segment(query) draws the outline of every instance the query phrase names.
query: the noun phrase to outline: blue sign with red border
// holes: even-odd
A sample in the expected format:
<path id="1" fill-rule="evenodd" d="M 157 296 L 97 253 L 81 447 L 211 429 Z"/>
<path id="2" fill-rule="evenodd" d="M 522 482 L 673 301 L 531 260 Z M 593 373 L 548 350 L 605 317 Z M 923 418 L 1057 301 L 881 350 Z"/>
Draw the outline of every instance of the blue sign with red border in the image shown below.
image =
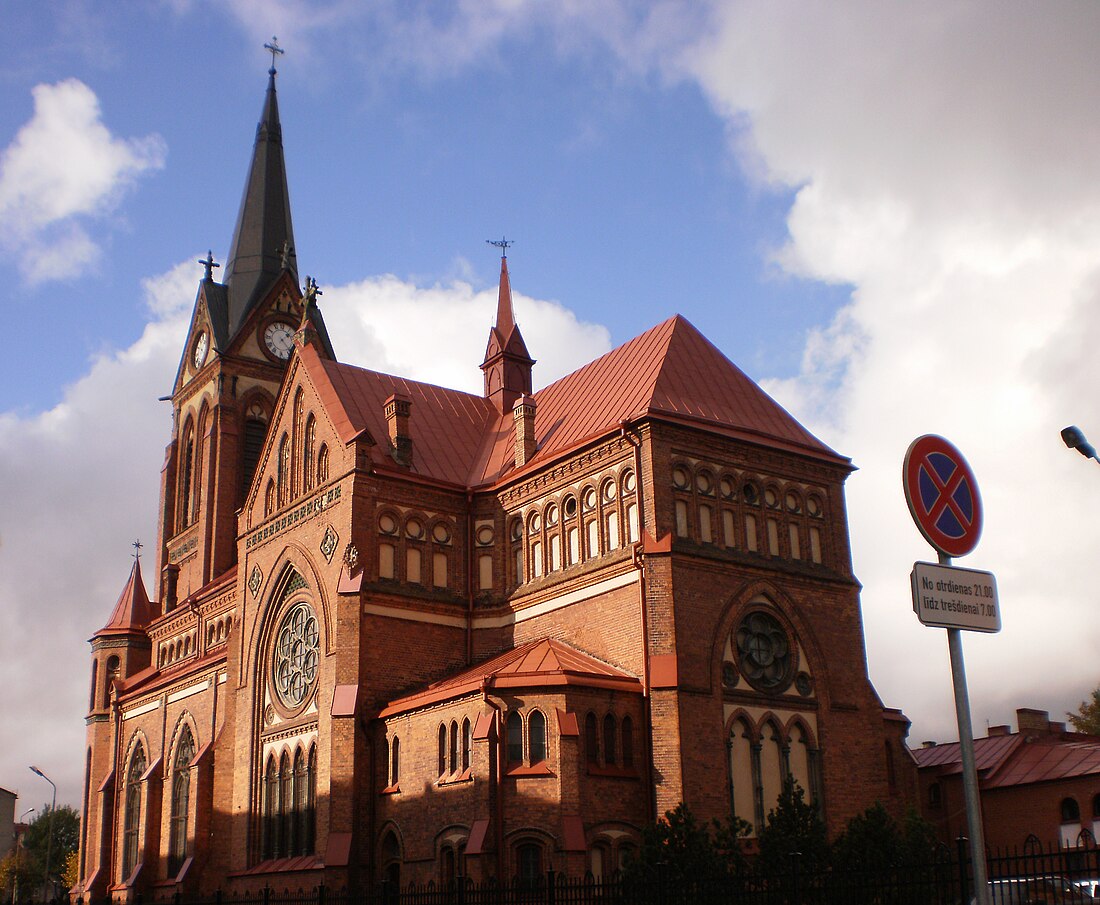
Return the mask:
<path id="1" fill-rule="evenodd" d="M 906 499 L 915 523 L 928 542 L 939 552 L 949 557 L 962 556 L 972 551 L 978 543 L 982 531 L 983 509 L 975 477 L 964 457 L 948 440 L 936 435 L 924 435 L 913 441 L 906 454 L 903 469 L 903 481 Z"/>

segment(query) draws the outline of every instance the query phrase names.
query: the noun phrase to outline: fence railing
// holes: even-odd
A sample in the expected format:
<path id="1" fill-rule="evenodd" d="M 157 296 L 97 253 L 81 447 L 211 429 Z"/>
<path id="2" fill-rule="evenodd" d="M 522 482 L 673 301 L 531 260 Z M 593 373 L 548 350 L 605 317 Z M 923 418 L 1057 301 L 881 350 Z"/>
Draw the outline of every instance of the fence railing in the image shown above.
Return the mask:
<path id="1" fill-rule="evenodd" d="M 398 885 L 393 883 L 338 889 L 323 886 L 295 890 L 270 887 L 246 892 L 216 890 L 198 895 L 149 893 L 135 897 L 133 905 L 972 905 L 974 892 L 965 839 L 953 849 L 941 846 L 922 860 L 899 864 L 813 869 L 795 852 L 783 870 L 766 873 L 753 864 L 728 875 L 684 878 L 683 873 L 652 864 L 644 882 L 637 879 L 637 871 L 603 877 L 562 875 L 551 870 L 539 876 L 503 882 L 492 880 L 477 883 L 460 877 L 451 882 Z M 1092 889 L 1100 889 L 1100 850 L 1094 844 L 1070 849 L 1027 845 L 1021 850 L 991 853 L 986 861 L 994 905 L 1086 905 L 1100 902 L 1092 897 Z M 77 905 L 111 905 L 111 899 L 77 900 Z"/>

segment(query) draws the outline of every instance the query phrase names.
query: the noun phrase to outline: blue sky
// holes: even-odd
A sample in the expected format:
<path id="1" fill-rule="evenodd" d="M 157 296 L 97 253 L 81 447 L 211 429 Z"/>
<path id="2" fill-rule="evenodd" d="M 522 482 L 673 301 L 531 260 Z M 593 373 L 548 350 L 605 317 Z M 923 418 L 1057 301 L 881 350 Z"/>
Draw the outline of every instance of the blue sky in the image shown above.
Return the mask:
<path id="1" fill-rule="evenodd" d="M 1100 129 L 1100 5 L 1065 1 L 1032 8 L 971 0 L 804 2 L 785 1 L 459 0 L 453 4 L 335 0 L 10 3 L 0 64 L 0 248 L 8 265 L 1 290 L 10 340 L 0 370 L 0 683 L 13 690 L 4 723 L 22 743 L 0 749 L 0 784 L 33 798 L 42 791 L 25 764 L 36 763 L 58 780 L 64 800 L 78 802 L 89 637 L 104 621 L 128 574 L 132 539 L 153 543 L 159 469 L 171 427 L 165 406 L 206 250 L 225 260 L 270 63 L 261 45 L 279 35 L 279 92 L 300 270 L 317 278 L 337 354 L 348 361 L 476 391 L 499 264 L 485 240 L 507 234 L 518 317 L 542 384 L 679 311 L 815 433 L 859 466 L 847 483 L 851 544 L 862 596 L 870 675 L 883 700 L 913 719 L 912 742 L 956 735 L 944 633 L 918 624 L 909 601 L 909 569 L 932 554 L 911 523 L 900 488 L 901 459 L 913 437 L 945 434 L 969 457 L 986 501 L 985 538 L 963 565 L 997 573 L 1004 631 L 964 639 L 975 726 L 1014 722 L 1015 707 L 1042 707 L 1058 718 L 1096 687 L 1100 620 L 1093 564 L 1100 544 L 1100 471 L 1062 446 L 1057 431 L 1074 421 L 1100 441 Z"/>

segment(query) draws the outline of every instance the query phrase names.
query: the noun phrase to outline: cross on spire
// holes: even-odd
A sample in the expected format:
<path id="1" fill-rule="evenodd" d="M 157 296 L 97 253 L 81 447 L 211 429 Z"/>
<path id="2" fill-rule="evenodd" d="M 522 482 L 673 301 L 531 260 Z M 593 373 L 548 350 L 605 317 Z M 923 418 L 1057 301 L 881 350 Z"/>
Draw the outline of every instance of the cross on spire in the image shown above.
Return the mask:
<path id="1" fill-rule="evenodd" d="M 269 75 L 275 75 L 276 73 L 275 63 L 277 55 L 282 55 L 286 52 L 278 46 L 277 37 L 273 36 L 270 43 L 264 43 L 264 48 L 270 51 L 272 56 L 272 62 L 271 67 L 269 70 Z"/>
<path id="2" fill-rule="evenodd" d="M 212 254 L 212 250 L 208 250 L 208 254 L 207 258 L 198 260 L 198 263 L 204 265 L 205 269 L 204 281 L 212 281 L 212 268 L 218 268 L 222 265 L 215 263 Z"/>
<path id="3" fill-rule="evenodd" d="M 143 545 L 140 540 L 136 540 L 131 544 L 135 549 L 135 554 L 133 554 L 135 560 L 140 560 L 141 550 Z"/>
<path id="4" fill-rule="evenodd" d="M 307 274 L 303 303 L 302 319 L 301 326 L 305 327 L 308 321 L 309 315 L 309 308 L 317 308 L 317 297 L 324 294 L 318 287 L 317 281 Z"/>
<path id="5" fill-rule="evenodd" d="M 507 258 L 507 248 L 515 244 L 514 241 L 507 240 L 503 236 L 501 240 L 486 240 L 487 244 L 500 248 L 503 258 Z"/>

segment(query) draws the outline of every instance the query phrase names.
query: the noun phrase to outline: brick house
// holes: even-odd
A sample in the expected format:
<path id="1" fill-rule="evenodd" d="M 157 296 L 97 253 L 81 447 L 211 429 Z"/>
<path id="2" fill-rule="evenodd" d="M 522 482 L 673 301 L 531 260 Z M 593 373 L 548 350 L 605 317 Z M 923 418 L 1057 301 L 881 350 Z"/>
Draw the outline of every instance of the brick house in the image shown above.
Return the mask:
<path id="1" fill-rule="evenodd" d="M 175 422 L 163 465 L 154 602 L 137 559 L 109 620 L 93 638 L 79 893 L 117 898 L 182 891 L 528 875 L 553 867 L 573 875 L 614 870 L 638 844 L 642 827 L 683 800 L 702 818 L 740 816 L 759 831 L 787 773 L 798 779 L 834 831 L 876 799 L 900 809 L 914 782 L 901 713 L 884 709 L 867 677 L 857 581 L 852 573 L 843 488 L 852 464 L 810 434 L 678 315 L 535 393 L 532 358 L 513 314 L 507 259 L 502 257 L 497 313 L 483 360 L 484 393 L 472 395 L 339 363 L 316 302 L 315 283 L 300 289 L 272 69 L 229 260 L 218 283 L 208 258 L 171 397 Z"/>
<path id="2" fill-rule="evenodd" d="M 1005 850 L 1033 843 L 1070 848 L 1093 844 L 1100 833 L 1100 737 L 1068 731 L 1064 722 L 1052 722 L 1045 710 L 1017 709 L 1017 732 L 1006 725 L 989 727 L 987 737 L 974 740 L 985 841 L 990 848 Z M 936 744 L 929 742 L 913 752 L 917 762 L 922 815 L 935 825 L 940 840 L 949 843 L 960 835 L 967 835 L 959 743 Z"/>

